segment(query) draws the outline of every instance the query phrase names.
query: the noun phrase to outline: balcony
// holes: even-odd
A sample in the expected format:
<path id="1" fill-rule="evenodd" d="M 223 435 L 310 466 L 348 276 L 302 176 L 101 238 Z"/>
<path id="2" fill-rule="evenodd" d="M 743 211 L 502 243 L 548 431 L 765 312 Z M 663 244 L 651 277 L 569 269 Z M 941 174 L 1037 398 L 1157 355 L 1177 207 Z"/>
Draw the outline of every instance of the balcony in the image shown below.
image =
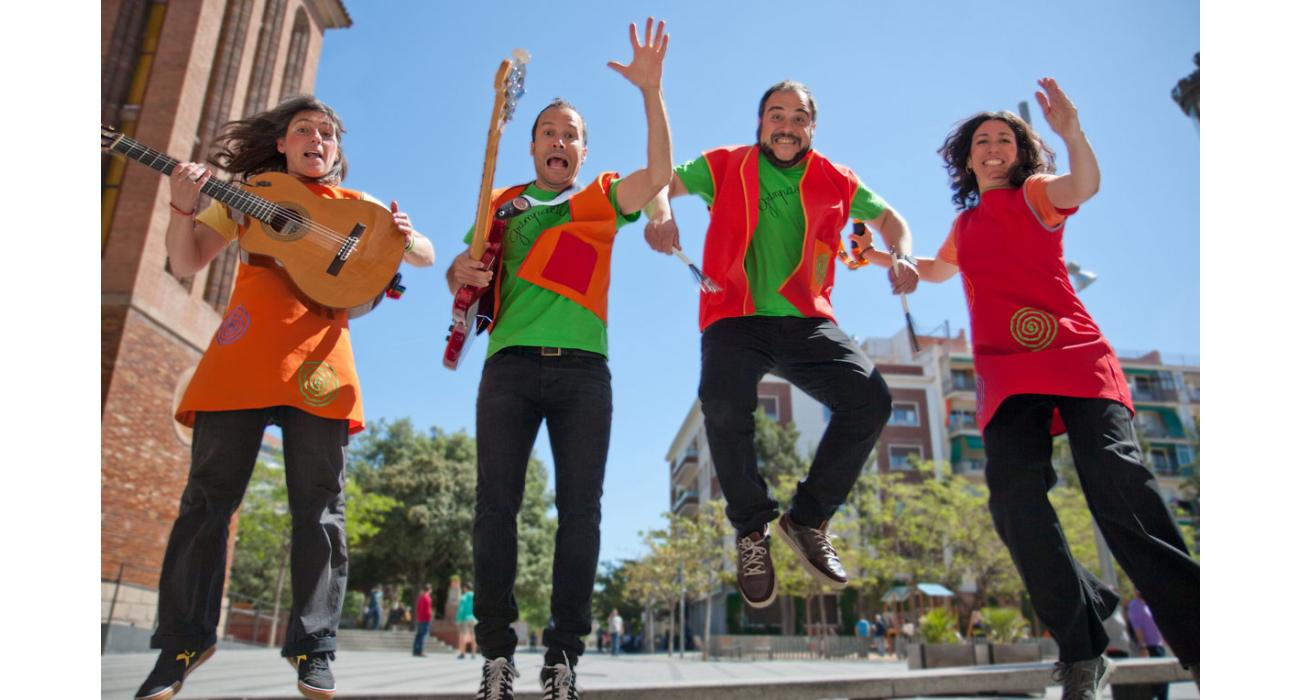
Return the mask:
<path id="1" fill-rule="evenodd" d="M 1178 396 L 1176 390 L 1164 389 L 1157 387 L 1130 387 L 1132 398 L 1135 402 L 1178 402 Z"/>
<path id="2" fill-rule="evenodd" d="M 675 480 L 680 475 L 694 467 L 698 467 L 699 461 L 699 453 L 697 449 L 692 448 L 686 450 L 678 460 L 673 465 L 671 472 L 671 478 Z"/>
<path id="3" fill-rule="evenodd" d="M 672 512 L 676 514 L 688 515 L 692 513 L 698 508 L 699 500 L 698 491 L 694 490 L 680 491 L 674 500 L 672 508 Z"/>
<path id="4" fill-rule="evenodd" d="M 966 432 L 979 433 L 977 422 L 973 417 L 954 417 L 950 415 L 947 429 L 950 434 L 954 434 Z"/>
<path id="5" fill-rule="evenodd" d="M 976 390 L 974 375 L 965 373 L 955 373 L 945 378 L 943 382 L 943 392 L 945 396 L 950 395 L 956 392 L 975 392 Z"/>

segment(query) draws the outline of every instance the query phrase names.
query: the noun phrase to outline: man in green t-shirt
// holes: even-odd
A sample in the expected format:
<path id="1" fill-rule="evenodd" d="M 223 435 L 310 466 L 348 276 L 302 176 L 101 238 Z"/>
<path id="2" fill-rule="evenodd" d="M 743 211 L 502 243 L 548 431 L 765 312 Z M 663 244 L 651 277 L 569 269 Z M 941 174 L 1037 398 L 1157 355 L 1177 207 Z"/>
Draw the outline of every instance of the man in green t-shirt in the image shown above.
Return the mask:
<path id="1" fill-rule="evenodd" d="M 661 21 L 651 41 L 652 20 L 647 20 L 644 45 L 630 26 L 634 60 L 628 65 L 608 64 L 642 91 L 648 126 L 648 166 L 623 178 L 606 172 L 584 187 L 576 182 L 587 151 L 587 123 L 573 106 L 559 98 L 540 112 L 534 124 L 530 149 L 537 177 L 531 183 L 506 190 L 497 200 L 523 196 L 532 205 L 506 225 L 499 268 L 490 271 L 464 251 L 448 269 L 449 288 L 495 284 L 498 303 L 477 399 L 477 495 L 473 536 L 476 636 L 485 660 L 479 698 L 513 698 L 514 654 L 518 641 L 511 624 L 519 618 L 513 590 L 517 566 L 517 517 L 524 491 L 527 463 L 542 421 L 546 421 L 554 459 L 558 519 L 552 580 L 551 621 L 542 637 L 546 652 L 541 678 L 544 698 L 578 698 L 573 671 L 592 627 L 591 603 L 599 550 L 600 502 L 610 435 L 612 405 L 605 319 L 611 245 L 617 229 L 633 220 L 671 178 L 671 143 L 661 88 L 662 66 L 668 39 Z"/>
<path id="2" fill-rule="evenodd" d="M 757 384 L 769 372 L 782 376 L 830 409 L 830 419 L 806 478 L 799 485 L 789 510 L 779 517 L 777 530 L 812 576 L 835 589 L 845 588 L 848 578 L 829 539 L 828 521 L 847 497 L 891 413 L 891 397 L 883 378 L 863 352 L 835 323 L 829 298 L 841 232 L 851 216 L 877 229 L 899 256 L 890 273 L 895 294 L 913 291 L 918 279 L 907 224 L 883 199 L 862 184 L 849 168 L 833 163 L 811 148 L 817 112 L 811 91 L 801 83 L 786 80 L 771 87 L 760 100 L 757 145 L 719 148 L 676 167 L 669 190 L 658 197 L 644 235 L 653 249 L 670 254 L 680 241 L 667 198 L 684 194 L 699 195 L 710 207 L 710 224 L 705 238 L 703 272 L 722 287 L 720 292 L 701 294 L 702 365 L 699 392 L 710 452 L 727 505 L 727 515 L 737 531 L 738 587 L 749 605 L 763 608 L 777 598 L 777 586 L 770 556 L 769 522 L 778 519 L 778 506 L 758 470 L 754 443 Z"/>

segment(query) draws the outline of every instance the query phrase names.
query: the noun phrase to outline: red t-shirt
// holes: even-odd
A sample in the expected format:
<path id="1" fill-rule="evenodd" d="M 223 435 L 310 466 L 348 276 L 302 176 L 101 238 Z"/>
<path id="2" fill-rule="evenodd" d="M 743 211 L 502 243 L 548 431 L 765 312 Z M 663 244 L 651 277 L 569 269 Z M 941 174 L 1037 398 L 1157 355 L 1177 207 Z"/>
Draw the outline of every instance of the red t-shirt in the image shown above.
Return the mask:
<path id="1" fill-rule="evenodd" d="M 416 605 L 416 622 L 431 622 L 433 618 L 433 609 L 431 597 L 426 591 L 418 597 Z"/>
<path id="2" fill-rule="evenodd" d="M 984 191 L 977 206 L 959 214 L 937 257 L 959 268 L 970 313 L 976 373 L 977 413 L 981 430 L 991 420 L 1003 400 L 1017 394 L 1043 394 L 1116 400 L 1133 411 L 1128 385 L 1116 355 L 1077 296 L 1070 281 L 1063 254 L 1064 221 L 1078 209 L 1059 210 L 1050 203 L 1046 193 L 1047 175 L 1034 175 L 1019 188 Z M 1065 432 L 1058 413 L 1053 419 L 1052 434 Z"/>

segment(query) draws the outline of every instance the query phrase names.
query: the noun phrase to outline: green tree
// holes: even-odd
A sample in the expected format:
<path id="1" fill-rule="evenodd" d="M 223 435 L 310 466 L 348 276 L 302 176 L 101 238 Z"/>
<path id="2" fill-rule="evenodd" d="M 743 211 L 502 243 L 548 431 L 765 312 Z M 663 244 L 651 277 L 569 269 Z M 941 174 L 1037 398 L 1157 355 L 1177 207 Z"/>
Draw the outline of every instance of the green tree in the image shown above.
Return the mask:
<path id="1" fill-rule="evenodd" d="M 462 431 L 450 435 L 435 427 L 427 433 L 417 432 L 408 418 L 389 422 L 381 420 L 357 441 L 351 452 L 354 478 L 366 491 L 383 495 L 396 502 L 377 533 L 352 556 L 351 581 L 359 588 L 400 579 L 411 590 L 418 591 L 425 582 L 434 585 L 438 610 L 442 608 L 452 576 L 472 579 L 472 543 L 476 474 L 475 440 Z M 520 519 L 520 564 L 515 595 L 532 621 L 538 622 L 539 601 L 548 600 L 555 518 L 549 513 L 553 498 L 546 488 L 547 474 L 538 460 L 530 458 Z"/>
<path id="2" fill-rule="evenodd" d="M 641 618 L 644 610 L 639 599 L 634 598 L 629 589 L 629 567 L 635 560 L 624 560 L 615 563 L 608 561 L 601 562 L 593 595 L 593 613 L 601 621 L 614 609 L 618 609 L 625 622 L 625 628 L 628 634 L 634 634 L 641 631 Z"/>

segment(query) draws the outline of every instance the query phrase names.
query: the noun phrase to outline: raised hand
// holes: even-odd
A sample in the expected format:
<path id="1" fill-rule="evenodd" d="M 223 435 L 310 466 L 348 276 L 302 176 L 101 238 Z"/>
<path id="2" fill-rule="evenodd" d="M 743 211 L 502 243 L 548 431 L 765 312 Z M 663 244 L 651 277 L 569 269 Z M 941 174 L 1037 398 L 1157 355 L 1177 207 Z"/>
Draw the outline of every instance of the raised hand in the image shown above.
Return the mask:
<path id="1" fill-rule="evenodd" d="M 406 250 L 410 250 L 413 243 L 414 231 L 408 214 L 401 210 L 396 200 L 391 200 L 390 209 L 394 226 L 404 237 L 404 245 Z"/>
<path id="2" fill-rule="evenodd" d="M 635 24 L 629 24 L 629 36 L 633 51 L 633 58 L 630 64 L 625 65 L 611 60 L 607 65 L 642 90 L 658 89 L 661 85 L 663 62 L 668 44 L 669 37 L 665 32 L 665 25 L 663 21 L 659 22 L 652 42 L 650 36 L 654 21 L 653 16 L 646 19 L 644 44 L 640 42 Z"/>
<path id="3" fill-rule="evenodd" d="M 1059 86 L 1055 78 L 1041 78 L 1038 83 L 1044 90 L 1035 92 L 1035 96 L 1049 125 L 1055 133 L 1065 139 L 1077 134 L 1081 129 L 1076 108 Z"/>

